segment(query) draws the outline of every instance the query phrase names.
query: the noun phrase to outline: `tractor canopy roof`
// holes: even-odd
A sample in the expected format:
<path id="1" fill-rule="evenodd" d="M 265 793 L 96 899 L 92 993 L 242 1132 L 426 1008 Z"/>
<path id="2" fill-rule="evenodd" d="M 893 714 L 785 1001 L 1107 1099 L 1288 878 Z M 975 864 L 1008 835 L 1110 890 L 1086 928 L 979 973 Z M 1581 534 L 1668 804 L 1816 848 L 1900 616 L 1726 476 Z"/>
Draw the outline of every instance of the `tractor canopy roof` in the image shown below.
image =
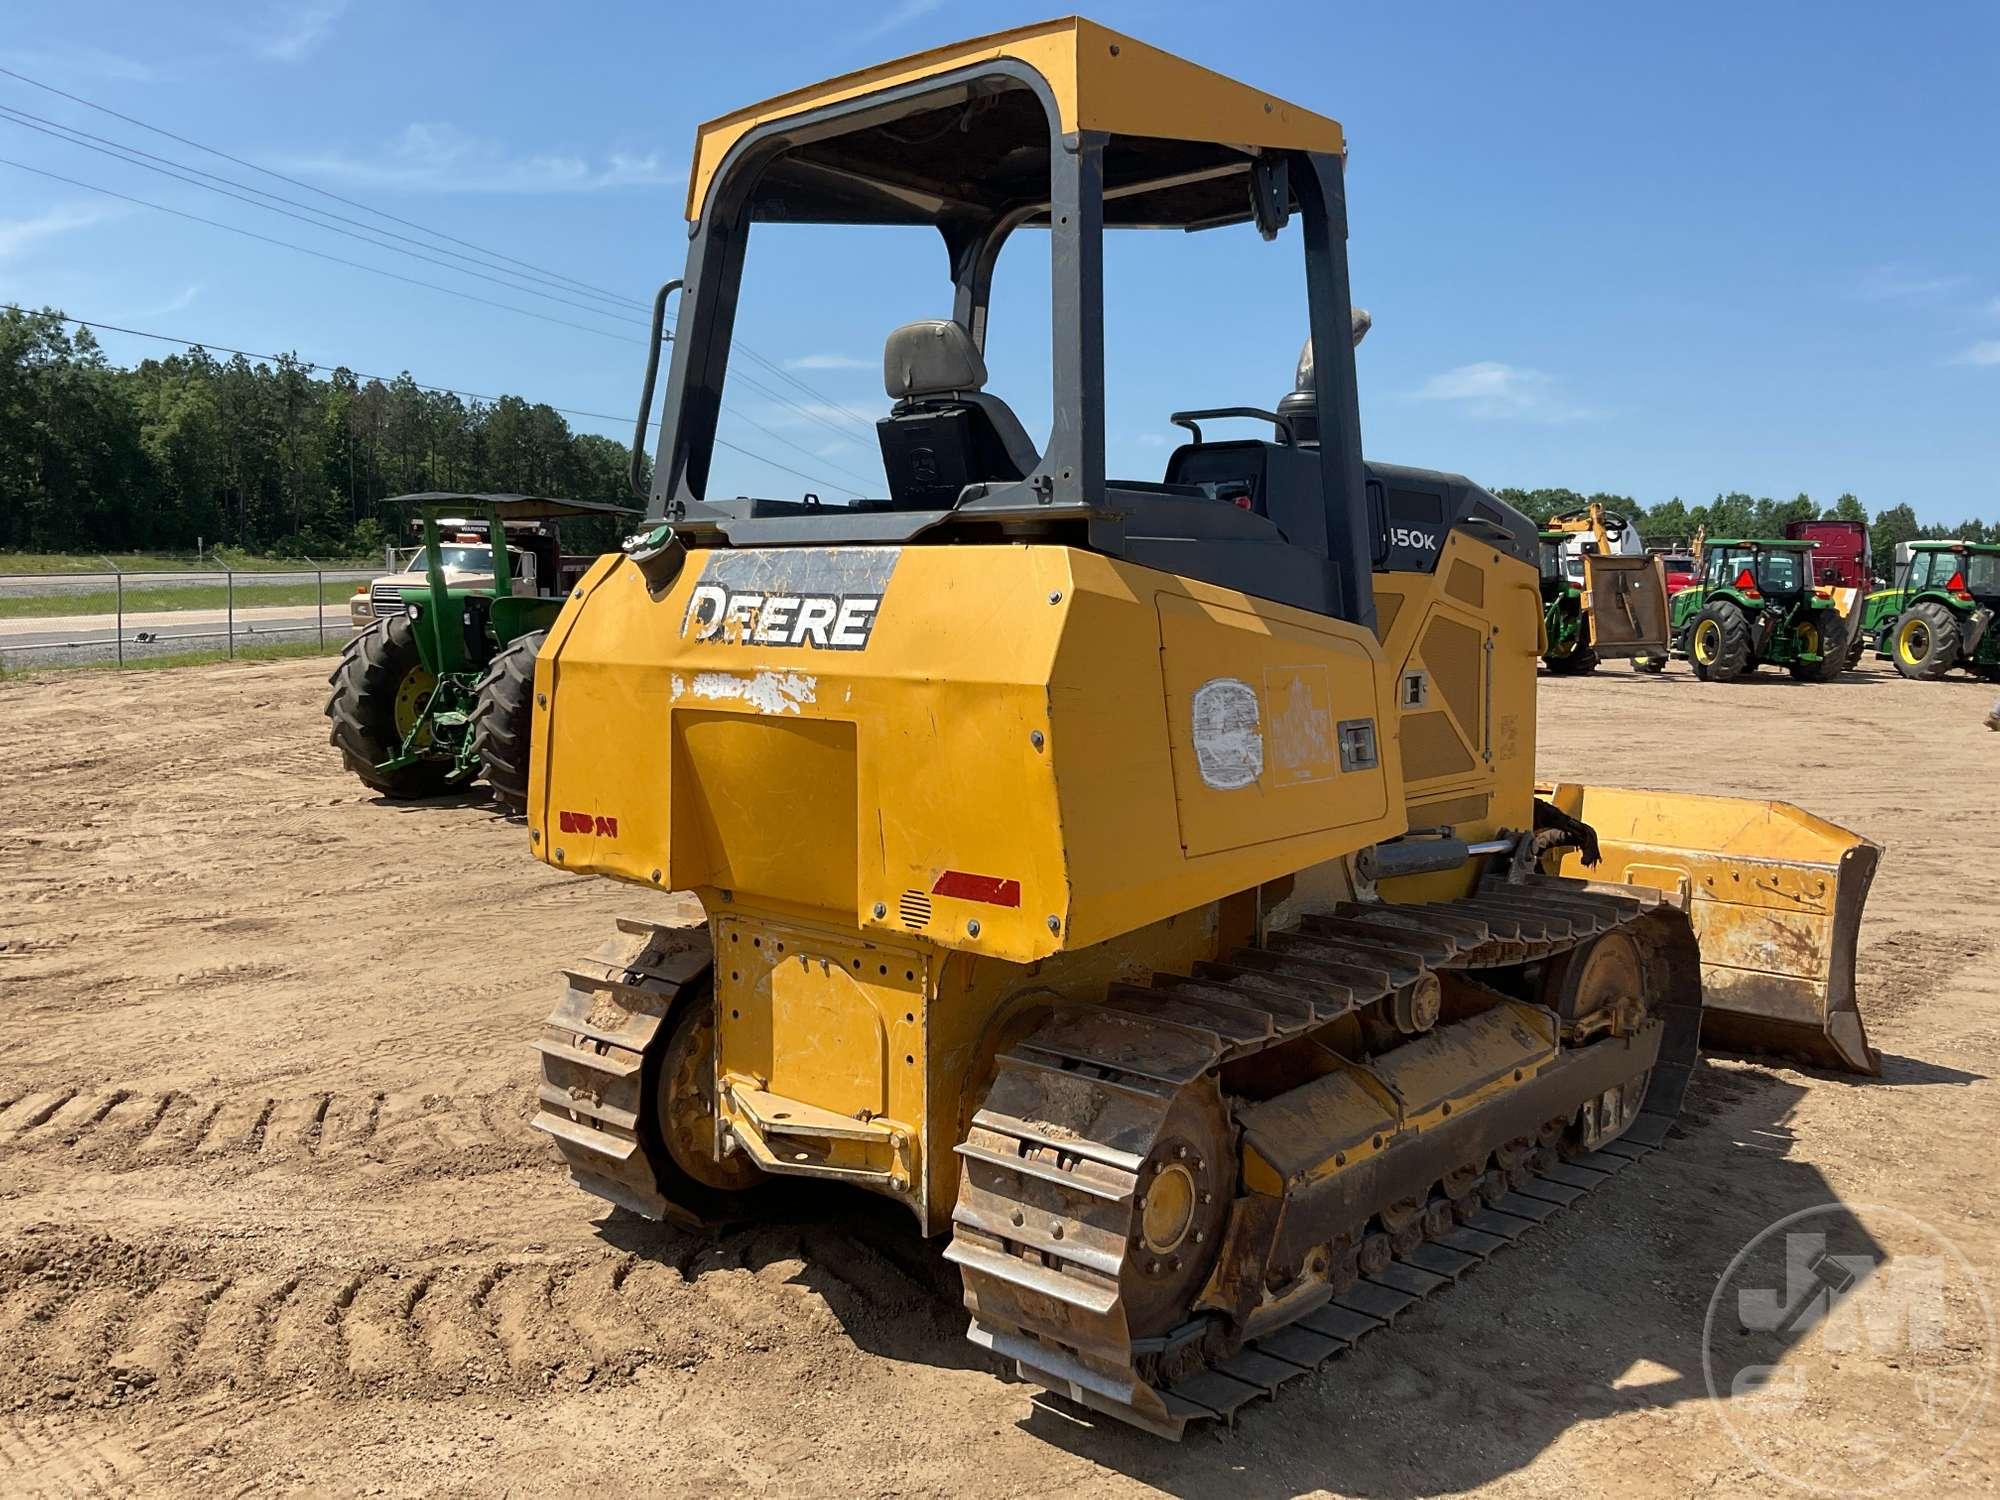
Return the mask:
<path id="1" fill-rule="evenodd" d="M 1945 551 L 1968 552 L 1986 555 L 2000 554 L 2000 543 L 1985 543 L 1954 539 L 1912 541 L 1908 544 L 1912 551 Z"/>
<path id="2" fill-rule="evenodd" d="M 1703 545 L 1708 549 L 1754 548 L 1785 551 L 1810 551 L 1818 547 L 1818 542 L 1801 539 L 1739 538 L 1718 538 L 1706 538 Z"/>
<path id="3" fill-rule="evenodd" d="M 421 492 L 390 498 L 383 503 L 418 510 L 429 510 L 442 520 L 445 507 L 463 506 L 497 513 L 504 522 L 544 520 L 569 516 L 620 516 L 636 519 L 639 513 L 636 508 L 597 502 L 507 493 Z"/>
<path id="4" fill-rule="evenodd" d="M 944 224 L 956 219 L 983 221 L 1040 204 L 1041 214 L 1017 222 L 1047 223 L 1051 115 L 1064 135 L 1104 131 L 1118 140 L 1104 163 L 1104 224 L 1191 228 L 1249 219 L 1248 177 L 1253 154 L 1261 149 L 1342 154 L 1345 140 L 1339 123 L 1086 20 L 1069 16 L 944 46 L 810 85 L 711 120 L 698 128 L 685 212 L 690 222 L 700 220 L 712 187 L 736 147 L 776 126 L 811 117 L 865 95 L 926 97 L 923 112 L 913 117 L 886 107 L 883 121 L 792 145 L 766 167 L 751 204 L 752 219 L 821 223 Z"/>

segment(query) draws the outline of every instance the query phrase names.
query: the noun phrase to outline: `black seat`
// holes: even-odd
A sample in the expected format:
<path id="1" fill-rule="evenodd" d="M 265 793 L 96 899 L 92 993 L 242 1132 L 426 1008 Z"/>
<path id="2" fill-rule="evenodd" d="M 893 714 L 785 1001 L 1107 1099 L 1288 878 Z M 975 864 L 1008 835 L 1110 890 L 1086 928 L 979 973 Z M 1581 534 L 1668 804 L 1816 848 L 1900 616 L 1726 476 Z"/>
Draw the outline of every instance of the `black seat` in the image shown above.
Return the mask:
<path id="1" fill-rule="evenodd" d="M 982 355 L 965 328 L 952 319 L 914 321 L 895 330 L 885 342 L 884 387 L 895 403 L 889 415 L 878 422 L 878 435 L 892 503 L 902 509 L 947 509 L 956 503 L 965 485 L 1021 480 L 1038 465 L 1040 456 L 1013 412 L 1001 399 L 982 390 L 988 376 Z"/>

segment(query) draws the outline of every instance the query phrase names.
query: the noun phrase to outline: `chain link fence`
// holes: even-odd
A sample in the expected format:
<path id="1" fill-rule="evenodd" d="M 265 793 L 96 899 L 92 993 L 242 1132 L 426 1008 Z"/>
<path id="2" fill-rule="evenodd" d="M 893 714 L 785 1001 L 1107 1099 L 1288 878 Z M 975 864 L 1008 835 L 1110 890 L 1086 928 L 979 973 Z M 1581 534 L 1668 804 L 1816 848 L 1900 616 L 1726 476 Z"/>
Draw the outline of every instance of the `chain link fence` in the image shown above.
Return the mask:
<path id="1" fill-rule="evenodd" d="M 104 664 L 121 667 L 192 654 L 213 654 L 225 659 L 278 646 L 336 650 L 351 632 L 350 599 L 384 568 L 371 565 L 323 565 L 305 558 L 298 567 L 262 564 L 254 571 L 215 566 L 178 571 L 78 570 L 0 575 L 0 667 L 11 669 L 55 665 Z"/>

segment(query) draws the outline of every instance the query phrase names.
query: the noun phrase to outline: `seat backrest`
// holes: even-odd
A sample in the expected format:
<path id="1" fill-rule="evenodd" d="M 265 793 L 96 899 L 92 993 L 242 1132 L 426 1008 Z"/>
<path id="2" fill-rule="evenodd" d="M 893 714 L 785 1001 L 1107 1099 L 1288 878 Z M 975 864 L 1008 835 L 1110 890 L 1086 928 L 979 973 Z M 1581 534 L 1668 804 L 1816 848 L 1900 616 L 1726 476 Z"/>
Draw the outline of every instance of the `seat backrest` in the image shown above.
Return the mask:
<path id="1" fill-rule="evenodd" d="M 946 319 L 914 322 L 894 330 L 884 346 L 885 391 L 896 403 L 889 416 L 878 422 L 878 435 L 892 503 L 905 508 L 943 509 L 955 504 L 964 485 L 1024 479 L 1039 464 L 1039 455 L 1017 418 L 1004 402 L 982 390 L 988 375 L 981 353 L 962 324 Z"/>

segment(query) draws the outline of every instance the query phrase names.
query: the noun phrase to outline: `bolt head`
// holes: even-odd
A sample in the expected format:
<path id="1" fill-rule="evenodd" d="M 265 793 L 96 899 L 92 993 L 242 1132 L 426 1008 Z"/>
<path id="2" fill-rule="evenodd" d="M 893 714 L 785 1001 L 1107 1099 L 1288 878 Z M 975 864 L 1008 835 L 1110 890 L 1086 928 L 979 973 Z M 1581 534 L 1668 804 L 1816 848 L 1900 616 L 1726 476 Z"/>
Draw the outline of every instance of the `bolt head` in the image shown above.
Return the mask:
<path id="1" fill-rule="evenodd" d="M 1047 919 L 1047 925 L 1050 933 L 1059 935 L 1061 931 L 1061 922 L 1059 917 L 1052 914 Z"/>
<path id="2" fill-rule="evenodd" d="M 886 916 L 887 908 L 885 903 L 881 902 L 875 902 L 872 908 L 872 913 L 875 919 L 880 920 Z"/>
<path id="3" fill-rule="evenodd" d="M 540 830 L 531 830 L 531 843 L 539 843 L 541 839 L 541 834 Z"/>
<path id="4" fill-rule="evenodd" d="M 1193 1233 L 1193 1239 L 1196 1244 L 1204 1243 L 1206 1238 L 1205 1231 L 1197 1229 Z"/>
<path id="5" fill-rule="evenodd" d="M 976 919 L 972 919 L 967 921 L 966 928 L 968 935 L 975 938 L 979 936 L 981 931 L 981 923 Z"/>
<path id="6" fill-rule="evenodd" d="M 547 704 L 546 694 L 537 692 L 536 701 L 538 707 L 546 708 Z"/>
<path id="7" fill-rule="evenodd" d="M 1045 737 L 1042 731 L 1038 729 L 1032 731 L 1029 736 L 1032 747 L 1038 750 L 1042 749 L 1045 743 Z"/>
<path id="8" fill-rule="evenodd" d="M 1048 597 L 1048 601 L 1052 606 L 1060 603 L 1063 597 L 1061 591 L 1052 591 Z"/>
<path id="9" fill-rule="evenodd" d="M 1023 1225 L 1025 1217 L 1023 1211 L 1016 1209 L 1011 1216 L 1011 1222 L 1017 1227 Z"/>
<path id="10" fill-rule="evenodd" d="M 554 852 L 554 856 L 557 861 L 562 861 L 565 857 L 565 851 L 559 847 Z"/>
<path id="11" fill-rule="evenodd" d="M 1189 1149 L 1184 1145 L 1176 1148 L 1176 1158 L 1183 1160 L 1188 1158 L 1190 1154 Z"/>
<path id="12" fill-rule="evenodd" d="M 1062 1239 L 1064 1235 L 1064 1227 L 1060 1220 L 1052 1220 L 1050 1227 L 1051 1237 L 1058 1240 Z"/>
<path id="13" fill-rule="evenodd" d="M 908 1189 L 908 1179 L 901 1174 L 894 1174 L 890 1180 L 890 1185 L 895 1192 L 902 1193 Z"/>
<path id="14" fill-rule="evenodd" d="M 656 867 L 650 873 L 650 877 L 653 883 L 659 883 L 662 879 L 662 871 Z"/>

